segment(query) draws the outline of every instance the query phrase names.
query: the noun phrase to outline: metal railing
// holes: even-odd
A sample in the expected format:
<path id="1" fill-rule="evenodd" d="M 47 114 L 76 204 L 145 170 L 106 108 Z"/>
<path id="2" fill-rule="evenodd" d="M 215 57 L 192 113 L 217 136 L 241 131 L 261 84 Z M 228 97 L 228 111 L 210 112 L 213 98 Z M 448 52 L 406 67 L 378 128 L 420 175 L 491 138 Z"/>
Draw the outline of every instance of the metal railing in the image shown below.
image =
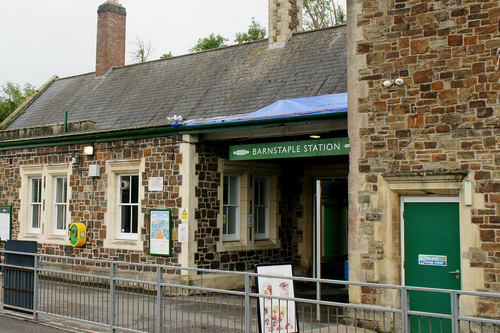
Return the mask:
<path id="1" fill-rule="evenodd" d="M 35 321 L 41 314 L 100 325 L 112 331 L 147 332 L 259 332 L 259 325 L 262 331 L 283 332 L 295 332 L 297 328 L 302 332 L 454 332 L 500 332 L 500 294 L 492 293 L 437 289 L 295 277 L 286 278 L 294 281 L 295 297 L 258 294 L 254 287 L 256 278 L 283 278 L 275 276 L 253 273 L 176 267 L 171 266 L 22 253 L 34 257 L 34 267 L 24 267 L 2 264 L 4 272 L 9 270 L 10 278 L 19 279 L 17 272 L 33 272 L 33 290 L 28 292 L 32 299 L 32 309 L 11 305 L 9 298 L 21 296 L 6 294 L 15 289 L 8 286 L 5 275 L 0 276 L 0 302 L 4 307 L 32 312 Z M 445 314 L 411 310 L 411 292 L 424 292 L 448 294 L 450 298 L 450 311 Z M 240 285 L 240 289 L 232 290 L 220 289 L 213 286 L 223 284 L 224 279 Z M 286 309 L 293 307 L 297 321 L 290 323 Z M 321 286 L 322 299 L 317 299 L 317 285 Z M 478 307 L 486 314 L 487 319 L 477 315 Z M 460 304 L 467 304 L 468 309 L 462 310 Z M 348 302 L 349 296 L 358 302 Z M 266 327 L 265 320 L 271 321 Z M 470 304 L 476 307 L 471 311 Z"/>

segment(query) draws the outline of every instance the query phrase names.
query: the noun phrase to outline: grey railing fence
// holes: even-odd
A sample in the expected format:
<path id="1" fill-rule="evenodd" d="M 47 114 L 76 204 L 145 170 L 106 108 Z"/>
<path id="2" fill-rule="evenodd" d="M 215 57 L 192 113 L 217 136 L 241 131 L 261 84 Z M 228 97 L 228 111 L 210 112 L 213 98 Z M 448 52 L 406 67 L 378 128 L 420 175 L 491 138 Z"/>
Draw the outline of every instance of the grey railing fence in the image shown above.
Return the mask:
<path id="1" fill-rule="evenodd" d="M 266 332 L 347 332 L 356 332 L 500 332 L 500 294 L 479 292 L 434 289 L 296 277 L 290 277 L 295 286 L 295 297 L 287 297 L 257 293 L 254 286 L 256 278 L 283 279 L 283 276 L 261 275 L 255 273 L 187 268 L 172 266 L 66 257 L 26 253 L 22 255 L 35 256 L 34 267 L 24 267 L 2 264 L 4 275 L 0 275 L 0 302 L 4 308 L 31 312 L 35 321 L 41 314 L 101 325 L 111 331 L 148 332 L 259 332 L 259 326 Z M 448 294 L 450 298 L 450 310 L 445 314 L 411 310 L 411 293 L 416 291 Z M 20 272 L 33 272 L 32 290 L 23 293 L 24 288 L 30 289 L 22 284 L 13 287 L 8 279 L 21 280 Z M 224 285 L 224 281 L 229 281 L 231 286 L 238 284 L 241 288 L 234 290 L 221 289 L 214 286 Z M 477 307 L 481 307 L 486 317 L 477 316 Z M 316 291 L 319 285 L 323 297 L 318 299 Z M 32 303 L 18 299 L 23 297 L 31 297 Z M 295 316 L 297 320 L 290 321 L 289 316 Z M 461 309 L 461 304 L 467 304 L 466 309 Z M 348 302 L 348 290 L 352 302 Z M 8 251 L 0 251 L 2 256 Z M 296 307 L 294 312 L 287 311 Z"/>

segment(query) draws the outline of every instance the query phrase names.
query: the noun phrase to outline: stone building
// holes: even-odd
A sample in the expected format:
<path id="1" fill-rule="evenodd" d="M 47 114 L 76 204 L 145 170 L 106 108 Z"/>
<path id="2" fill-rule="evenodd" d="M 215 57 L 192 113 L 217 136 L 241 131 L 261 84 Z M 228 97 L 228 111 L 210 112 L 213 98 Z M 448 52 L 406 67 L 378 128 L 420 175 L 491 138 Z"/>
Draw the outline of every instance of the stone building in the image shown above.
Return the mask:
<path id="1" fill-rule="evenodd" d="M 499 115 L 500 7 L 498 1 L 465 1 L 348 0 L 349 136 L 351 145 L 349 179 L 349 258 L 350 280 L 495 292 L 500 292 L 500 194 Z M 461 305 L 463 313 L 478 313 L 485 316 L 499 318 L 500 306 L 489 299 L 477 300 L 462 298 Z M 398 304 L 397 296 L 375 289 L 365 289 L 351 293 L 351 301 L 378 304 Z M 432 305 L 436 300 L 431 298 L 425 301 Z"/>
<path id="2" fill-rule="evenodd" d="M 99 7 L 96 72 L 64 78 L 53 77 L 3 123 L 0 135 L 0 205 L 12 206 L 12 239 L 38 241 L 40 253 L 135 262 L 242 271 L 252 270 L 256 263 L 293 262 L 298 274 L 312 276 L 318 254 L 313 250 L 316 180 L 324 180 L 322 200 L 330 213 L 341 212 L 336 222 L 342 247 L 329 249 L 324 258 L 325 274 L 344 274 L 344 262 L 347 257 L 347 175 L 348 171 L 347 124 L 347 31 L 345 25 L 308 32 L 300 32 L 301 2 L 271 0 L 269 39 L 156 61 L 123 66 L 126 10 L 115 1 L 107 1 Z M 167 256 L 151 255 L 151 211 L 169 209 L 171 218 L 171 247 Z M 69 224 L 84 223 L 88 236 L 83 247 L 71 247 L 67 236 Z M 188 226 L 187 242 L 179 240 L 179 224 Z M 251 158 L 240 152 L 256 150 Z M 225 284 L 220 277 L 216 283 Z"/>

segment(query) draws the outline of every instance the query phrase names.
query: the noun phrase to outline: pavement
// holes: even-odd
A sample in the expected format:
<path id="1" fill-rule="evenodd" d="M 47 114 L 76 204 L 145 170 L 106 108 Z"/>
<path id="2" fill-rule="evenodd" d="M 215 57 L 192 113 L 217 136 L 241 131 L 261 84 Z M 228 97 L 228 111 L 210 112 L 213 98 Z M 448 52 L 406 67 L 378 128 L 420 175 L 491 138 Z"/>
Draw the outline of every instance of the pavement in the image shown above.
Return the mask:
<path id="1" fill-rule="evenodd" d="M 81 333 L 100 332 L 106 332 L 110 331 L 104 327 L 98 327 L 94 325 L 88 325 L 72 322 L 69 320 L 59 320 L 53 317 L 49 318 L 39 318 L 37 322 L 33 320 L 32 315 L 19 313 L 1 308 L 0 313 L 0 333 L 16 333 L 23 332 L 50 333 L 73 332 Z"/>
<path id="2" fill-rule="evenodd" d="M 33 315 L 29 313 L 16 311 L 4 308 L 0 305 L 0 333 L 8 332 L 31 332 L 42 333 L 79 332 L 83 333 L 96 332 L 109 332 L 109 328 L 105 326 L 94 324 L 90 322 L 73 320 L 65 317 L 61 317 L 50 315 L 39 314 L 37 321 L 33 320 Z M 190 309 L 181 302 L 181 312 L 187 314 L 178 318 L 170 317 L 165 318 L 165 324 L 169 325 L 168 329 L 170 333 L 183 332 L 243 332 L 235 327 L 242 327 L 243 312 L 234 313 L 232 319 L 226 318 L 228 321 L 232 320 L 237 324 L 215 326 L 206 317 L 201 319 L 196 317 L 198 315 L 196 309 L 190 314 Z M 348 302 L 347 289 L 332 285 L 328 285 L 322 284 L 322 299 L 326 301 L 343 302 Z M 312 299 L 316 299 L 316 286 L 310 284 L 296 283 L 295 288 L 295 296 L 299 298 Z M 307 331 L 318 333 L 329 332 L 333 331 L 350 333 L 354 328 L 341 325 L 318 327 L 318 322 L 313 326 L 311 322 Z M 71 308 L 69 300 L 77 299 L 71 297 L 64 300 L 58 300 L 65 303 L 65 309 Z M 175 299 L 172 307 L 167 313 L 179 307 L 178 303 Z M 100 310 L 96 309 L 97 311 L 90 312 L 95 316 L 100 316 Z M 3 276 L 0 275 L 0 285 L 3 285 Z M 219 307 L 214 307 L 213 315 L 217 312 Z M 133 309 L 137 303 L 132 303 L 131 309 Z M 92 316 L 86 320 L 90 320 L 97 319 Z M 69 293 L 69 289 L 65 289 L 63 293 Z M 224 318 L 220 313 L 218 317 Z M 146 331 L 155 329 L 151 327 Z M 147 322 L 147 317 L 142 319 Z M 235 311 L 243 311 L 243 309 L 239 309 Z M 132 312 L 130 317 L 133 317 Z"/>

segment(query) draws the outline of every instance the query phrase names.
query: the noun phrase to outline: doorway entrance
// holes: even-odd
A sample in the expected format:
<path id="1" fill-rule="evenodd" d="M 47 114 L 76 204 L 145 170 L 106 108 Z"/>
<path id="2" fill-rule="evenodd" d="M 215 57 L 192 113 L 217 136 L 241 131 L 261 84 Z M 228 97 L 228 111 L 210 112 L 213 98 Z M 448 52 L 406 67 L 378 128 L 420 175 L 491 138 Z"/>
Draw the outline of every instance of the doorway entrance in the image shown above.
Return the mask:
<path id="1" fill-rule="evenodd" d="M 402 207 L 402 226 L 404 238 L 403 243 L 403 273 L 404 285 L 433 288 L 452 289 L 457 290 L 461 288 L 460 273 L 460 229 L 459 202 L 458 197 L 402 197 L 401 203 Z M 449 294 L 432 292 L 410 291 L 410 310 L 447 314 L 451 314 L 451 302 Z M 415 315 L 410 317 L 411 332 L 425 332 L 441 330 L 441 324 L 443 332 L 451 331 L 451 320 L 435 318 L 419 320 Z"/>
<path id="2" fill-rule="evenodd" d="M 314 220 L 316 225 L 315 240 L 315 249 L 316 275 L 322 278 L 342 280 L 347 278 L 347 241 L 348 237 L 347 204 L 347 179 L 341 178 L 336 179 L 320 179 L 316 193 L 315 198 L 315 214 Z M 317 200 L 320 192 L 320 206 Z M 320 213 L 319 217 L 316 213 L 319 209 Z"/>

